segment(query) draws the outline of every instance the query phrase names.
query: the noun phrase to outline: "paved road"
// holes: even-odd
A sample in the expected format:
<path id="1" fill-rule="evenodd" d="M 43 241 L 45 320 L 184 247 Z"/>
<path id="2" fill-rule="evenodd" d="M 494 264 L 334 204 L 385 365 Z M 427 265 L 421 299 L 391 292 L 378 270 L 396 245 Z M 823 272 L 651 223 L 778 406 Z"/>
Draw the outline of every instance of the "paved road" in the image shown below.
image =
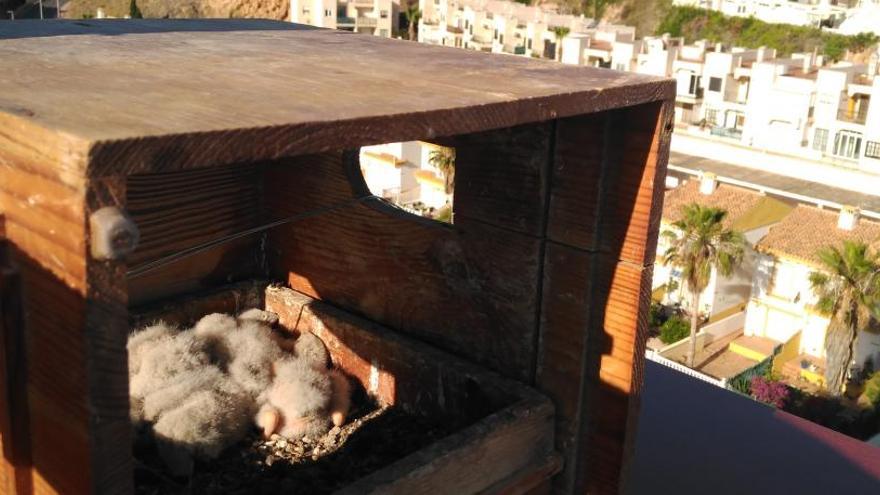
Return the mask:
<path id="1" fill-rule="evenodd" d="M 669 161 L 670 165 L 692 170 L 712 172 L 720 176 L 752 183 L 774 189 L 841 204 L 857 206 L 861 209 L 880 213 L 880 196 L 870 195 L 829 186 L 822 184 L 754 169 L 739 166 L 715 160 L 675 152 L 671 152 Z M 671 169 L 669 174 L 674 174 L 678 171 Z"/>

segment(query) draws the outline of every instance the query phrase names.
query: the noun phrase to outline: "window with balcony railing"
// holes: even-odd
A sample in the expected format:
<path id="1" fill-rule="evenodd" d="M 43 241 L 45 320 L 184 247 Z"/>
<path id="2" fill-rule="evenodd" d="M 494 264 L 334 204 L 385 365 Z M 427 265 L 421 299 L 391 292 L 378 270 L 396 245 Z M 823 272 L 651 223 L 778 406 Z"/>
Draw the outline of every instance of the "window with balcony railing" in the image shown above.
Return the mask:
<path id="1" fill-rule="evenodd" d="M 862 134 L 850 131 L 843 130 L 836 133 L 833 149 L 833 155 L 843 158 L 854 159 L 858 159 L 860 154 L 862 139 Z"/>
<path id="2" fill-rule="evenodd" d="M 864 124 L 866 120 L 867 112 L 867 106 L 865 105 L 854 110 L 848 109 L 840 109 L 838 113 L 838 120 L 846 122 L 854 123 L 859 124 Z"/>

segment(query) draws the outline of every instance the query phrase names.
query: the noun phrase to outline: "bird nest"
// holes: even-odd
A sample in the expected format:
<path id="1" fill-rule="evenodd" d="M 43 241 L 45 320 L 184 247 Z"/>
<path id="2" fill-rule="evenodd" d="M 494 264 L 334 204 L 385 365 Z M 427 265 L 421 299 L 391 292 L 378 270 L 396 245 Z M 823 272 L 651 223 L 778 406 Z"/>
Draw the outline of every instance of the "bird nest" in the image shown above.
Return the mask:
<path id="1" fill-rule="evenodd" d="M 360 393 L 355 399 L 349 422 L 341 427 L 334 427 L 323 436 L 293 440 L 274 435 L 266 440 L 256 429 L 243 441 L 229 449 L 213 461 L 196 461 L 192 475 L 176 479 L 167 472 L 152 443 L 142 442 L 135 446 L 135 487 L 138 495 L 224 494 L 318 494 L 331 493 L 451 433 L 452 428 L 424 416 L 413 414 L 392 406 L 380 406 Z"/>

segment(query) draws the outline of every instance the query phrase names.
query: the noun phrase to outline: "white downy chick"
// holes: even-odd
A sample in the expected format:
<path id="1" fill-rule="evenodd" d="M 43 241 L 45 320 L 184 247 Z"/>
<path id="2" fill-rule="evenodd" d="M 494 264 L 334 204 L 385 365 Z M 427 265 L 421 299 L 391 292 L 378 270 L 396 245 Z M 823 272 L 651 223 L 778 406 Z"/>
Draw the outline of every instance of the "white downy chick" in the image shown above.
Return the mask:
<path id="1" fill-rule="evenodd" d="M 346 422 L 351 403 L 351 384 L 348 378 L 338 369 L 333 369 L 328 371 L 332 384 L 332 393 L 329 412 L 332 423 L 336 426 L 342 426 Z"/>
<path id="2" fill-rule="evenodd" d="M 127 345 L 129 381 L 131 382 L 132 378 L 139 373 L 144 360 L 144 356 L 154 343 L 160 339 L 172 336 L 172 330 L 166 323 L 159 321 L 152 325 L 140 329 L 129 335 Z M 130 393 L 130 416 L 132 420 L 137 423 L 143 421 L 143 404 L 144 398 L 142 394 L 138 393 Z"/>
<path id="3" fill-rule="evenodd" d="M 241 323 L 237 330 L 227 334 L 226 339 L 228 347 L 231 351 L 232 357 L 227 368 L 230 377 L 255 398 L 268 388 L 272 382 L 272 363 L 283 357 L 282 351 L 273 337 L 271 329 L 264 324 L 252 321 L 246 321 Z"/>
<path id="4" fill-rule="evenodd" d="M 209 357 L 204 348 L 203 342 L 195 337 L 190 331 L 174 331 L 169 328 L 163 329 L 154 327 L 149 328 L 150 335 L 139 333 L 134 334 L 130 341 L 134 359 L 130 361 L 130 375 L 129 379 L 130 397 L 130 418 L 136 423 L 144 420 L 143 407 L 146 397 L 156 390 L 160 390 L 173 383 L 177 377 L 190 371 L 200 369 L 209 363 Z"/>
<path id="5" fill-rule="evenodd" d="M 271 327 L 277 324 L 279 320 L 278 314 L 268 311 L 262 310 L 258 308 L 251 308 L 253 309 L 246 310 L 240 313 L 237 317 L 239 323 L 251 321 L 261 323 Z"/>
<path id="6" fill-rule="evenodd" d="M 213 359 L 221 368 L 229 373 L 230 377 L 255 398 L 271 384 L 272 374 L 271 364 L 282 356 L 281 349 L 276 342 L 270 326 L 278 321 L 278 316 L 274 313 L 254 308 L 241 313 L 237 318 L 224 314 L 216 313 L 205 316 L 194 326 L 194 333 L 206 341 Z"/>
<path id="7" fill-rule="evenodd" d="M 194 334 L 206 342 L 208 351 L 211 356 L 213 361 L 225 369 L 231 359 L 232 355 L 231 351 L 226 340 L 226 336 L 237 329 L 238 324 L 235 318 L 229 315 L 221 313 L 212 313 L 201 318 L 193 328 Z"/>
<path id="8" fill-rule="evenodd" d="M 308 332 L 300 335 L 294 344 L 293 351 L 297 359 L 302 360 L 310 364 L 314 368 L 326 371 L 329 358 L 329 354 L 322 340 L 312 333 Z"/>
<path id="9" fill-rule="evenodd" d="M 221 374 L 210 387 L 191 393 L 174 408 L 163 412 L 153 426 L 153 431 L 160 445 L 165 444 L 167 448 L 159 448 L 165 460 L 174 473 L 184 473 L 190 463 L 186 456 L 180 455 L 180 450 L 184 450 L 193 456 L 211 459 L 216 458 L 223 450 L 244 438 L 250 426 L 250 421 L 254 413 L 254 401 L 245 391 L 231 380 Z M 169 451 L 176 455 L 168 455 Z"/>
<path id="10" fill-rule="evenodd" d="M 275 363 L 275 378 L 271 386 L 264 395 L 265 401 L 256 418 L 257 425 L 262 428 L 266 436 L 276 433 L 291 440 L 306 436 L 319 436 L 329 431 L 329 420 L 327 412 L 331 402 L 332 382 L 326 371 L 315 369 L 308 361 L 296 358 L 286 358 Z"/>
<path id="11" fill-rule="evenodd" d="M 144 397 L 156 390 L 163 388 L 173 382 L 177 376 L 185 372 L 202 368 L 209 364 L 209 357 L 205 349 L 204 342 L 196 337 L 191 331 L 182 331 L 153 341 L 149 348 L 144 349 L 140 366 L 137 373 L 131 378 L 130 385 L 132 395 Z"/>

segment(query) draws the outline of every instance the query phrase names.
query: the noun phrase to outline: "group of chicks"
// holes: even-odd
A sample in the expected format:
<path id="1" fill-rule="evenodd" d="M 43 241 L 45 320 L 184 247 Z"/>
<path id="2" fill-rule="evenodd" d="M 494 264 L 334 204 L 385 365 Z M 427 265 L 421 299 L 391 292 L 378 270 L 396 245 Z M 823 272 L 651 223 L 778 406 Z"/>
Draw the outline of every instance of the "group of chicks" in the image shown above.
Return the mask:
<path id="1" fill-rule="evenodd" d="M 311 333 L 303 333 L 298 339 L 288 339 L 271 330 L 278 320 L 277 314 L 253 308 L 236 316 L 218 313 L 210 314 L 199 320 L 194 327 L 181 330 L 162 322 L 134 331 L 128 340 L 131 419 L 140 431 L 150 426 L 161 456 L 174 474 L 181 475 L 191 470 L 193 457 L 214 459 L 226 448 L 242 440 L 256 423 L 266 437 L 276 433 L 290 439 L 323 435 L 334 425 L 344 424 L 350 406 L 351 386 L 346 376 L 339 371 L 328 367 L 328 353 L 321 340 Z"/>

